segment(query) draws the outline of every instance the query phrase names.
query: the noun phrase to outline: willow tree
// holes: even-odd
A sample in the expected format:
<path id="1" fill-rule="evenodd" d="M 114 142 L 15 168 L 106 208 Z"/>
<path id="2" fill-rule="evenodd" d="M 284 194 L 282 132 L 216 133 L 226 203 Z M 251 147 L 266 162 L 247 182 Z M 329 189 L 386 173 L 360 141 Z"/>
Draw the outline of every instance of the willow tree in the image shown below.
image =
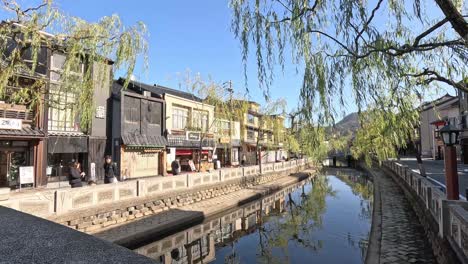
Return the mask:
<path id="1" fill-rule="evenodd" d="M 1 61 L 0 68 L 0 96 L 3 100 L 7 96 L 15 103 L 26 104 L 34 108 L 46 103 L 52 104 L 60 104 L 52 100 L 45 102 L 49 79 L 47 73 L 37 74 L 39 67 L 49 67 L 46 54 L 59 53 L 65 57 L 60 73 L 60 92 L 74 93 L 77 100 L 73 104 L 54 107 L 70 107 L 80 116 L 82 129 L 86 131 L 92 119 L 94 111 L 93 92 L 95 82 L 109 81 L 105 74 L 93 73 L 93 67 L 83 67 L 83 65 L 104 64 L 113 63 L 113 70 L 124 72 L 127 81 L 126 86 L 139 57 L 145 58 L 148 47 L 146 37 L 147 32 L 145 25 L 141 23 L 128 27 L 124 26 L 117 15 L 107 16 L 94 23 L 88 22 L 80 18 L 67 15 L 55 6 L 52 0 L 45 0 L 34 6 L 23 6 L 18 2 L 12 0 L 0 2 L 0 7 L 9 19 L 0 23 L 0 47 Z M 12 85 L 22 88 L 11 95 L 7 95 L 6 87 Z M 21 77 L 33 77 L 34 82 L 19 84 Z M 76 75 L 77 69 L 84 69 L 80 75 Z"/>
<path id="2" fill-rule="evenodd" d="M 248 103 L 241 93 L 236 93 L 232 87 L 232 82 L 227 87 L 226 83 L 221 83 L 214 80 L 209 76 L 206 78 L 199 74 L 193 75 L 190 70 L 186 70 L 181 80 L 179 80 L 179 86 L 183 88 L 193 95 L 193 101 L 202 100 L 197 107 L 202 111 L 209 113 L 208 109 L 213 108 L 214 112 L 213 118 L 207 118 L 205 122 L 202 118 L 196 117 L 192 112 L 190 123 L 185 130 L 199 132 L 198 144 L 199 152 L 202 153 L 203 144 L 206 140 L 214 136 L 230 138 L 241 135 L 236 135 L 236 130 L 234 126 L 234 122 L 241 122 L 240 117 L 244 115 L 248 110 Z M 201 164 L 201 155 L 198 155 L 198 163 Z M 223 126 L 225 124 L 229 125 L 227 127 Z M 199 170 L 202 167 L 199 165 Z"/>
<path id="3" fill-rule="evenodd" d="M 421 98 L 428 94 L 435 94 L 440 89 L 451 87 L 463 92 L 468 92 L 468 44 L 467 6 L 463 1 L 439 0 L 422 1 L 384 0 L 363 1 L 359 0 L 280 0 L 270 1 L 230 0 L 233 13 L 232 30 L 241 43 L 244 62 L 247 62 L 252 47 L 257 64 L 259 81 L 267 96 L 277 66 L 284 69 L 287 60 L 291 60 L 303 77 L 300 99 L 304 115 L 311 124 L 332 123 L 339 109 L 345 108 L 347 104 L 356 104 L 360 112 L 370 106 L 381 107 L 383 102 L 390 101 L 395 104 L 399 112 L 412 112 L 415 105 L 400 104 L 407 94 Z M 397 129 L 393 135 L 402 140 L 408 137 Z M 394 154 L 387 151 L 381 153 Z"/>

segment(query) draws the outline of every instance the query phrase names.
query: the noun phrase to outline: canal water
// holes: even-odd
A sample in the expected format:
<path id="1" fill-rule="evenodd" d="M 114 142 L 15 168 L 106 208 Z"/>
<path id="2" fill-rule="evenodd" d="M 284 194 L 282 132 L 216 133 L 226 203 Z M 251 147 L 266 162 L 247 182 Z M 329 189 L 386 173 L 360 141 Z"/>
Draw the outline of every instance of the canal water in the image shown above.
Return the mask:
<path id="1" fill-rule="evenodd" d="M 200 224 L 135 249 L 137 253 L 142 254 L 154 259 L 156 263 L 351 263 L 364 263 L 371 225 L 373 198 L 373 185 L 365 175 L 353 170 L 344 170 L 334 175 L 328 175 L 306 180 L 283 189 L 274 194 L 240 208 L 225 212 Z"/>

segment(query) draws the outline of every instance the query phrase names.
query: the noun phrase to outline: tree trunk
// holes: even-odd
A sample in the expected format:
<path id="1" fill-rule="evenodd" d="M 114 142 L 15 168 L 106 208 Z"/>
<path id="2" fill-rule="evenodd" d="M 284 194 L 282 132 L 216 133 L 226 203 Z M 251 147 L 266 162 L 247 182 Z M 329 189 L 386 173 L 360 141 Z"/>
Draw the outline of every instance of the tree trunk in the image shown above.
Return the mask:
<path id="1" fill-rule="evenodd" d="M 449 21 L 456 32 L 466 41 L 468 41 L 468 24 L 465 20 L 463 16 L 457 9 L 453 3 L 452 0 L 435 0 L 435 1 L 446 17 Z"/>

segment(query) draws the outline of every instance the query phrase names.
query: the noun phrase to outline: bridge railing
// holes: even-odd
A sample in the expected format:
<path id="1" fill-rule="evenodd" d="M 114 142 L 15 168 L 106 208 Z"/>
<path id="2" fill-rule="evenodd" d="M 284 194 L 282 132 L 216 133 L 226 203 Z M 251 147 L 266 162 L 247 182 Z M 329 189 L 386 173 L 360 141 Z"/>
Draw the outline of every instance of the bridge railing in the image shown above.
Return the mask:
<path id="1" fill-rule="evenodd" d="M 421 176 L 418 171 L 410 169 L 408 166 L 401 164 L 396 161 L 384 161 L 383 165 L 392 171 L 404 181 L 417 196 L 425 207 L 430 213 L 433 219 L 438 225 L 438 235 L 442 238 L 446 238 L 451 246 L 457 254 L 466 260 L 468 255 L 468 201 L 462 201 L 447 200 L 445 192 L 441 188 L 430 181 L 426 178 Z"/>

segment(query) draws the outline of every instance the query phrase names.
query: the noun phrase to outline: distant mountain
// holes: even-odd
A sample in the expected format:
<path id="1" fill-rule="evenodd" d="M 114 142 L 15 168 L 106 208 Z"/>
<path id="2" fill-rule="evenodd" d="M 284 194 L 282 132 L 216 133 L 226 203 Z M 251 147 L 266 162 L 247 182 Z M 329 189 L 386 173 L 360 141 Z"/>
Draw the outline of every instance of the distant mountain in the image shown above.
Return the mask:
<path id="1" fill-rule="evenodd" d="M 349 114 L 346 116 L 341 120 L 335 124 L 334 129 L 335 133 L 342 134 L 347 134 L 352 133 L 354 134 L 359 128 L 359 117 L 357 111 L 353 113 Z"/>

